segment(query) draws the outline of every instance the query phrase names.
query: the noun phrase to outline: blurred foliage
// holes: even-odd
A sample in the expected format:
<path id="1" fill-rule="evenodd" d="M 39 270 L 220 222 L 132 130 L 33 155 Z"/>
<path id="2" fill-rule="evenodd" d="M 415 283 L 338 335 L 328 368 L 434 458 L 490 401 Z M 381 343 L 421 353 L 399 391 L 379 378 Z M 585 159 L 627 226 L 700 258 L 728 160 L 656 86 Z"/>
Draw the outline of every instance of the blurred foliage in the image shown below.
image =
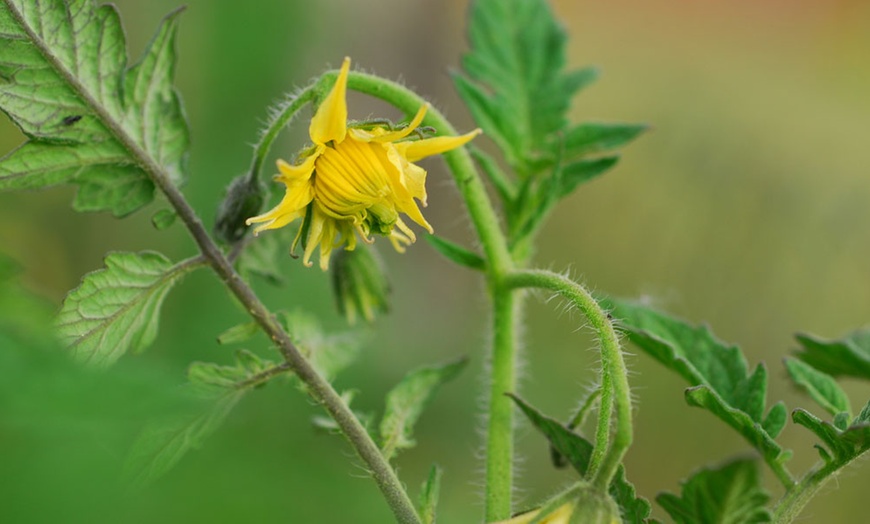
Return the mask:
<path id="1" fill-rule="evenodd" d="M 669 310 L 694 322 L 708 320 L 723 339 L 741 342 L 751 362 L 766 361 L 771 368 L 770 395 L 797 406 L 800 393 L 789 386 L 778 361 L 795 345 L 791 334 L 803 330 L 830 340 L 870 321 L 870 259 L 866 124 L 870 119 L 870 7 L 863 1 L 685 3 L 671 0 L 596 2 L 553 2 L 569 33 L 569 65 L 597 64 L 603 76 L 571 109 L 576 120 L 603 118 L 654 123 L 654 129 L 609 174 L 584 186 L 556 211 L 542 234 L 537 258 L 542 265 L 575 270 L 596 289 L 616 295 L 652 294 Z M 14 346 L 4 334 L 0 366 L 0 522 L 164 522 L 281 520 L 340 522 L 350 512 L 362 523 L 385 523 L 390 517 L 375 489 L 346 458 L 342 442 L 315 433 L 306 421 L 316 412 L 302 395 L 283 387 L 266 388 L 243 400 L 204 448 L 188 455 L 173 472 L 143 491 L 125 492 L 115 481 L 127 449 L 144 424 L 154 416 L 192 411 L 177 391 L 190 360 L 233 361 L 213 340 L 222 330 L 246 320 L 209 274 L 191 274 L 167 301 L 159 337 L 147 355 L 122 358 L 109 375 L 81 371 L 53 353 Z M 188 10 L 179 18 L 177 82 L 191 120 L 192 148 L 186 193 L 209 225 L 228 182 L 249 166 L 251 148 L 267 105 L 348 53 L 365 68 L 418 87 L 462 127 L 470 121 L 443 71 L 460 63 L 466 2 L 300 2 L 262 1 L 252 5 L 225 0 L 187 0 Z M 418 447 L 398 457 L 403 477 L 414 487 L 427 475 L 433 458 L 444 468 L 438 515 L 445 522 L 473 522 L 481 513 L 478 490 L 470 489 L 481 468 L 471 457 L 480 446 L 473 398 L 478 398 L 485 316 L 477 276 L 450 264 L 421 242 L 404 256 L 383 252 L 394 290 L 392 313 L 380 320 L 360 362 L 340 377 L 339 387 L 360 389 L 353 406 L 376 412 L 388 388 L 416 365 L 471 354 L 470 369 L 443 391 L 417 429 Z M 55 308 L 86 272 L 99 268 L 106 251 L 157 249 L 175 259 L 192 254 L 191 242 L 177 225 L 158 233 L 149 222 L 155 207 L 119 222 L 104 214 L 77 215 L 69 209 L 70 191 L 59 189 L 37 194 L 0 194 L 0 246 L 26 269 L 21 279 Z M 711 416 L 681 404 L 684 382 L 643 355 L 630 360 L 637 410 L 637 438 L 625 465 L 640 495 L 651 497 L 662 488 L 679 493 L 678 482 L 698 466 L 746 448 L 740 437 L 725 431 L 705 431 Z M 575 323 L 553 317 L 547 306 L 529 306 L 527 376 L 522 395 L 545 412 L 569 417 L 595 358 Z M 332 310 L 328 278 L 295 262 L 278 249 L 285 287 L 260 292 L 277 308 L 306 307 L 333 328 L 342 322 Z M 809 505 L 805 522 L 848 522 L 862 519 L 866 466 Z M 429 216 L 439 235 L 473 246 L 453 189 L 437 163 L 431 163 Z M 547 445 L 531 434 L 519 444 L 525 463 L 521 490 L 529 501 L 544 499 L 572 477 L 553 473 Z M 163 14 L 178 6 L 175 0 L 115 0 L 124 18 L 132 55 L 139 55 Z M 796 453 L 793 470 L 810 465 L 815 436 L 789 423 L 780 439 Z M 6 119 L 0 119 L 0 151 L 10 151 L 24 139 Z M 275 149 L 286 159 L 301 145 L 298 126 Z M 842 386 L 852 398 L 868 398 L 868 387 L 847 380 Z"/>

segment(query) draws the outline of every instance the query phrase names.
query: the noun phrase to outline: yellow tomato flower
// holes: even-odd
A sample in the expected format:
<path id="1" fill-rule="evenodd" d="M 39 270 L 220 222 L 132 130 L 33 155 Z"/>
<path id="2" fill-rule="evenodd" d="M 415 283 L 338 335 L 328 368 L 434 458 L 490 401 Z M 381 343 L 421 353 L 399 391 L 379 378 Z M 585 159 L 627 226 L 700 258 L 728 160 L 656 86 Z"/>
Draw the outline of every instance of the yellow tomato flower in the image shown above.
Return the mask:
<path id="1" fill-rule="evenodd" d="M 247 219 L 246 224 L 261 223 L 253 233 L 282 227 L 300 218 L 304 220 L 293 246 L 302 240 L 304 248 L 303 261 L 307 267 L 316 247 L 320 247 L 320 267 L 326 271 L 332 250 L 342 246 L 349 250 L 355 248 L 357 234 L 364 242 L 371 243 L 373 233 L 389 237 L 396 250 L 400 252 L 416 240 L 415 234 L 399 215 L 405 215 L 431 233 L 433 229 L 423 216 L 415 199 L 426 207 L 425 170 L 412 162 L 460 147 L 480 133 L 479 129 L 458 137 L 438 137 L 416 140 L 407 138 L 421 124 L 429 105 L 422 106 L 407 127 L 397 130 L 379 126 L 364 129 L 348 127 L 346 97 L 350 58 L 345 58 L 335 84 L 319 106 L 310 124 L 309 134 L 314 146 L 302 153 L 295 166 L 280 159 L 277 164 L 280 173 L 274 178 L 287 186 L 285 196 L 275 208 L 261 215 Z"/>

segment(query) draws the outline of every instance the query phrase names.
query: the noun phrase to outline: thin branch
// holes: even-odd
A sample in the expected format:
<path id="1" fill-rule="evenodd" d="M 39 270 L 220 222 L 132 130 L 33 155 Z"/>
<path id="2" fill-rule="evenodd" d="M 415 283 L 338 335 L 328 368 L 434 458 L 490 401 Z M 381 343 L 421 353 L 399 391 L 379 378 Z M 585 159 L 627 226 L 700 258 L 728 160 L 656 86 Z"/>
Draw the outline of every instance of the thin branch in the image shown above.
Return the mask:
<path id="1" fill-rule="evenodd" d="M 320 376 L 292 342 L 289 336 L 250 287 L 235 270 L 231 263 L 210 236 L 199 217 L 180 191 L 171 181 L 167 171 L 131 137 L 125 130 L 62 63 L 56 60 L 46 45 L 29 28 L 14 5 L 4 0 L 11 13 L 29 33 L 29 37 L 50 63 L 146 173 L 156 186 L 165 196 L 183 222 L 211 267 L 242 304 L 251 316 L 278 347 L 290 367 L 306 385 L 309 392 L 329 412 L 359 456 L 366 464 L 399 522 L 418 524 L 420 520 L 415 508 L 394 471 L 360 422 L 327 380 Z M 264 156 L 271 142 L 264 139 L 259 150 Z"/>

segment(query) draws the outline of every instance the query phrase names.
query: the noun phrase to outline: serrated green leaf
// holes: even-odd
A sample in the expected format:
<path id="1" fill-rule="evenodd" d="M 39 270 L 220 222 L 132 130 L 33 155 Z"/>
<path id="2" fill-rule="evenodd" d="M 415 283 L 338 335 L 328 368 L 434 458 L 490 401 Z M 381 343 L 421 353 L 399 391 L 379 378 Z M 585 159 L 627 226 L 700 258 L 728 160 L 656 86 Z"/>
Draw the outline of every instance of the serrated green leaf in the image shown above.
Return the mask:
<path id="1" fill-rule="evenodd" d="M 779 430 L 782 407 L 773 406 L 777 413 L 764 417 L 766 399 L 767 373 L 762 363 L 749 375 L 747 362 L 737 346 L 727 344 L 717 339 L 706 326 L 694 327 L 683 321 L 637 303 L 613 300 L 604 303 L 612 309 L 611 314 L 618 319 L 620 328 L 626 332 L 633 343 L 664 365 L 681 375 L 693 387 L 686 391 L 686 399 L 692 405 L 706 408 L 737 431 L 762 453 L 767 463 L 785 479 L 782 464 L 789 456 L 773 439 L 766 429 Z"/>
<path id="2" fill-rule="evenodd" d="M 590 442 L 556 420 L 544 415 L 519 397 L 512 394 L 508 395 L 532 423 L 549 441 L 554 449 L 571 464 L 581 477 L 586 475 L 593 447 Z"/>
<path id="3" fill-rule="evenodd" d="M 110 253 L 104 260 L 105 268 L 85 275 L 80 286 L 70 292 L 65 299 L 56 319 L 56 325 L 61 339 L 66 343 L 77 360 L 100 366 L 109 366 L 128 351 L 139 352 L 152 343 L 157 333 L 160 307 L 169 291 L 186 273 L 202 264 L 199 260 L 193 259 L 173 265 L 169 259 L 156 252 L 126 253 Z"/>
<path id="4" fill-rule="evenodd" d="M 656 500 L 667 511 L 677 524 L 751 524 L 771 521 L 771 517 L 765 506 L 770 497 L 761 486 L 760 472 L 757 462 L 752 459 L 738 459 L 717 468 L 707 468 L 697 472 L 682 484 L 682 492 L 680 497 L 669 493 L 660 494 Z"/>
<path id="5" fill-rule="evenodd" d="M 124 217 L 153 201 L 155 189 L 153 184 L 137 166 L 102 166 L 98 169 L 90 169 L 76 177 L 76 183 L 80 186 L 73 203 L 73 208 L 77 211 L 110 211 L 117 217 Z"/>
<path id="6" fill-rule="evenodd" d="M 841 412 L 833 424 L 820 419 L 806 410 L 799 408 L 793 411 L 792 416 L 794 422 L 805 427 L 815 433 L 831 453 L 817 446 L 823 459 L 827 462 L 832 462 L 837 467 L 841 467 L 847 464 L 870 449 L 870 403 L 868 403 L 849 426 Z"/>
<path id="7" fill-rule="evenodd" d="M 3 0 L 0 6 L 0 107 L 31 140 L 0 160 L 0 190 L 44 187 L 64 183 L 73 183 L 81 186 L 74 205 L 77 210 L 109 210 L 119 217 L 128 214 L 153 200 L 154 185 L 142 169 L 143 155 L 164 169 L 173 183 L 180 184 L 185 173 L 189 142 L 188 131 L 180 100 L 172 85 L 175 58 L 174 43 L 178 10 L 165 18 L 139 63 L 127 69 L 126 45 L 117 10 L 111 5 L 95 6 L 94 0 L 50 0 L 34 3 L 30 0 Z"/>
<path id="8" fill-rule="evenodd" d="M 450 260 L 460 265 L 481 271 L 485 270 L 486 264 L 485 260 L 479 255 L 450 241 L 434 235 L 427 235 L 425 238 L 438 252 Z"/>
<path id="9" fill-rule="evenodd" d="M 555 20 L 547 3 L 542 0 L 477 0 L 472 6 L 469 29 L 470 51 L 463 58 L 463 67 L 468 77 L 454 75 L 456 87 L 478 123 L 503 151 L 509 163 L 520 173 L 529 173 L 534 162 L 541 156 L 552 156 L 548 141 L 553 134 L 565 128 L 567 111 L 572 95 L 597 77 L 593 68 L 564 74 L 566 36 Z"/>
<path id="10" fill-rule="evenodd" d="M 222 344 L 234 344 L 244 342 L 254 337 L 259 331 L 259 325 L 255 322 L 248 322 L 234 326 L 226 330 L 218 336 L 218 343 Z"/>
<path id="11" fill-rule="evenodd" d="M 247 350 L 236 351 L 236 360 L 233 365 L 227 366 L 209 362 L 193 362 L 188 369 L 188 381 L 191 389 L 206 398 L 218 397 L 224 395 L 227 391 L 252 387 L 258 384 L 250 383 L 265 374 L 264 380 L 270 378 L 270 370 L 276 374 L 287 369 L 286 365 L 277 365 L 273 362 L 266 360 Z"/>
<path id="12" fill-rule="evenodd" d="M 152 482 L 172 469 L 188 451 L 199 448 L 204 440 L 218 429 L 231 411 L 249 390 L 264 384 L 273 377 L 288 371 L 289 367 L 286 363 L 277 365 L 262 359 L 247 351 L 239 351 L 236 356 L 236 363 L 231 366 L 224 366 L 213 363 L 195 362 L 188 369 L 188 387 L 198 398 L 210 400 L 203 407 L 203 411 L 191 417 L 152 423 L 142 432 L 131 449 L 125 465 L 125 476 L 135 484 L 142 485 Z"/>
<path id="13" fill-rule="evenodd" d="M 866 327 L 855 331 L 838 340 L 826 340 L 807 334 L 797 334 L 796 338 L 802 347 L 796 354 L 798 358 L 818 370 L 834 377 L 843 376 L 849 376 L 866 379 L 870 379 L 870 329 Z"/>
<path id="14" fill-rule="evenodd" d="M 381 448 L 384 456 L 389 460 L 397 450 L 413 447 L 415 443 L 412 438 L 413 428 L 422 413 L 432 400 L 440 386 L 456 377 L 468 362 L 467 357 L 447 364 L 417 369 L 406 375 L 386 396 L 385 411 L 380 423 Z"/>
<path id="15" fill-rule="evenodd" d="M 788 358 L 784 361 L 788 373 L 796 384 L 803 389 L 824 409 L 834 416 L 842 412 L 851 413 L 851 409 L 848 397 L 832 377 L 799 360 Z"/>
<path id="16" fill-rule="evenodd" d="M 581 477 L 585 476 L 590 462 L 593 449 L 593 445 L 586 439 L 555 420 L 545 415 L 515 395 L 508 394 L 538 431 L 542 433 L 559 454 L 565 457 Z M 651 509 L 650 503 L 645 499 L 637 496 L 635 488 L 625 478 L 624 468 L 620 466 L 610 486 L 609 492 L 620 508 L 623 522 L 635 524 L 643 524 L 647 522 Z"/>
<path id="17" fill-rule="evenodd" d="M 749 414 L 728 404 L 719 394 L 708 386 L 703 385 L 689 388 L 685 391 L 685 397 L 688 404 L 706 409 L 725 422 L 739 433 L 754 447 L 760 451 L 767 461 L 781 462 L 787 455 L 782 449 L 764 429 L 762 424 L 753 419 Z"/>
<path id="18" fill-rule="evenodd" d="M 564 140 L 565 156 L 569 159 L 591 154 L 595 154 L 615 149 L 627 144 L 649 129 L 649 126 L 642 124 L 600 123 L 582 123 L 571 128 L 565 133 Z"/>
<path id="19" fill-rule="evenodd" d="M 575 190 L 577 186 L 587 182 L 603 174 L 615 166 L 618 162 L 620 157 L 617 155 L 595 159 L 575 161 L 564 166 L 561 173 L 558 190 L 558 196 L 563 197 L 569 195 Z"/>
<path id="20" fill-rule="evenodd" d="M 177 213 L 173 210 L 169 209 L 162 209 L 153 215 L 151 221 L 153 226 L 160 231 L 164 230 L 172 226 L 176 221 L 178 217 Z"/>
<path id="21" fill-rule="evenodd" d="M 423 524 L 436 524 L 436 512 L 440 491 L 440 484 L 442 473 L 442 469 L 436 465 L 433 465 L 427 478 L 422 487 L 420 495 L 419 506 L 420 517 Z"/>

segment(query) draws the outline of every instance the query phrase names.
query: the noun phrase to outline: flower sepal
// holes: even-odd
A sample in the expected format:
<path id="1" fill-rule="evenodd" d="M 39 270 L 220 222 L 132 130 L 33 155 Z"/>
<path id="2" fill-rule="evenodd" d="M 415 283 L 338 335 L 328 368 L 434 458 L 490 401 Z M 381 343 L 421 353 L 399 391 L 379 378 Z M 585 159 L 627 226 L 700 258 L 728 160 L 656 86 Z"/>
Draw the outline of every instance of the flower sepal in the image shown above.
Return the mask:
<path id="1" fill-rule="evenodd" d="M 541 507 L 518 515 L 508 520 L 498 522 L 493 524 L 622 524 L 619 507 L 610 496 L 584 481 L 580 481 L 550 500 Z"/>

